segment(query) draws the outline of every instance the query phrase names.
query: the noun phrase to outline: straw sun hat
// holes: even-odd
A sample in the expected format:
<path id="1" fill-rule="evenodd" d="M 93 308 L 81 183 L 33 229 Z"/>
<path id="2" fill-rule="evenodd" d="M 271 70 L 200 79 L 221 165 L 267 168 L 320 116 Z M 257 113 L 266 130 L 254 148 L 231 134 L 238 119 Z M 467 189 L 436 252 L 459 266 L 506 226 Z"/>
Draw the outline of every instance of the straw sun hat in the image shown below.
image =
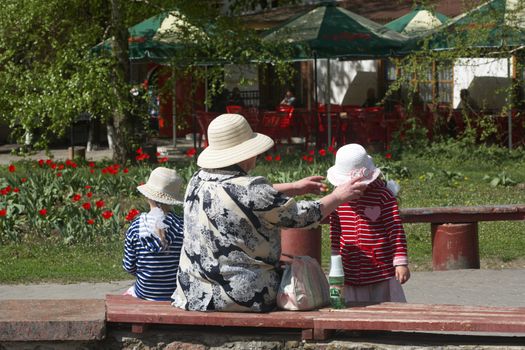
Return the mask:
<path id="1" fill-rule="evenodd" d="M 327 174 L 327 178 L 330 183 L 335 186 L 338 186 L 355 178 L 362 178 L 361 182 L 368 184 L 374 181 L 380 174 L 380 169 L 375 167 L 371 157 L 367 153 L 365 149 L 360 144 L 348 144 L 339 149 L 336 154 L 335 165 L 328 169 Z"/>
<path id="2" fill-rule="evenodd" d="M 181 191 L 182 179 L 177 174 L 175 170 L 162 167 L 156 167 L 151 173 L 146 183 L 137 187 L 137 190 L 143 194 L 147 198 L 157 202 L 170 205 L 182 203 L 182 195 Z"/>
<path id="3" fill-rule="evenodd" d="M 208 140 L 209 146 L 201 152 L 197 161 L 197 165 L 203 168 L 214 169 L 226 167 L 254 157 L 270 149 L 274 144 L 273 140 L 269 137 L 265 135 L 253 132 L 249 124 L 243 116 L 236 114 L 222 114 L 210 122 L 208 129 Z"/>

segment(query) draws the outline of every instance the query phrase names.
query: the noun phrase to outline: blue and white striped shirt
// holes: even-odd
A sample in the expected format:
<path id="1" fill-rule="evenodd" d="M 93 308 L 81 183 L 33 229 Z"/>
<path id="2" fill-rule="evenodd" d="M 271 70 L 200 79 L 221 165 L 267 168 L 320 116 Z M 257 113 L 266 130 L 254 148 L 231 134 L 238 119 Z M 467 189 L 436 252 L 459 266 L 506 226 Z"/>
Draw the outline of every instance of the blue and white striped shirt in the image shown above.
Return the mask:
<path id="1" fill-rule="evenodd" d="M 165 229 L 168 245 L 166 249 L 162 249 L 161 241 L 155 234 L 145 237 L 139 236 L 139 229 L 141 218 L 143 214 L 132 222 L 126 233 L 123 263 L 123 268 L 128 272 L 136 276 L 135 291 L 138 298 L 149 300 L 170 300 L 173 293 L 176 288 L 176 280 L 183 238 L 183 219 L 169 212 L 163 222 L 169 227 Z"/>

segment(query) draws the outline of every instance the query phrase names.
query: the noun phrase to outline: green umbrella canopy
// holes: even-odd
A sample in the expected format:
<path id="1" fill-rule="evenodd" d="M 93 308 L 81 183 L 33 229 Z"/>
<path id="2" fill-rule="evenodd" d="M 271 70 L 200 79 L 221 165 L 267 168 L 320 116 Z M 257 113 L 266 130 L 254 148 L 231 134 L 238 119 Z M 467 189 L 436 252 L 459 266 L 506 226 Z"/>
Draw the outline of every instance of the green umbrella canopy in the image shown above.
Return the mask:
<path id="1" fill-rule="evenodd" d="M 133 61 L 152 61 L 161 63 L 168 61 L 177 54 L 178 51 L 198 36 L 205 35 L 204 32 L 191 25 L 178 11 L 166 11 L 145 20 L 128 29 L 129 33 L 128 43 L 129 49 L 129 59 Z M 99 53 L 111 50 L 111 39 L 108 39 L 91 48 L 94 53 Z M 186 43 L 183 42 L 183 36 Z"/>
<path id="2" fill-rule="evenodd" d="M 427 36 L 423 36 L 424 41 L 428 41 L 428 47 L 435 50 L 441 50 L 458 48 L 462 47 L 481 48 L 493 48 L 507 46 L 516 46 L 525 44 L 525 12 L 524 7 L 525 3 L 521 0 L 491 0 L 467 12 L 452 19 L 443 26 L 438 28 Z"/>
<path id="3" fill-rule="evenodd" d="M 386 24 L 385 27 L 395 31 L 409 36 L 420 35 L 441 25 L 447 22 L 450 18 L 440 13 L 431 11 L 417 6 L 415 9 L 397 19 Z"/>
<path id="4" fill-rule="evenodd" d="M 295 59 L 306 59 L 312 57 L 311 51 L 315 51 L 319 58 L 333 58 L 338 57 L 367 58 L 392 55 L 397 49 L 402 47 L 407 37 L 356 14 L 331 4 L 321 6 L 291 19 L 285 23 L 265 33 L 263 40 L 289 43 L 295 50 Z"/>

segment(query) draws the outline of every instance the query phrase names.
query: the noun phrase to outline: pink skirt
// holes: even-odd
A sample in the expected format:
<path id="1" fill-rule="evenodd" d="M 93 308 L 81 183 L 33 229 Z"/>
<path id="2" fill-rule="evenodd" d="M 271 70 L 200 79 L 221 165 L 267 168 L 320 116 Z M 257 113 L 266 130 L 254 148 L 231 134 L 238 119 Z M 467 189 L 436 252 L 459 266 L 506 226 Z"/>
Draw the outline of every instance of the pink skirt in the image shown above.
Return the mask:
<path id="1" fill-rule="evenodd" d="M 406 298 L 401 285 L 394 277 L 380 282 L 361 286 L 345 286 L 345 299 L 346 303 L 357 302 L 406 302 Z"/>

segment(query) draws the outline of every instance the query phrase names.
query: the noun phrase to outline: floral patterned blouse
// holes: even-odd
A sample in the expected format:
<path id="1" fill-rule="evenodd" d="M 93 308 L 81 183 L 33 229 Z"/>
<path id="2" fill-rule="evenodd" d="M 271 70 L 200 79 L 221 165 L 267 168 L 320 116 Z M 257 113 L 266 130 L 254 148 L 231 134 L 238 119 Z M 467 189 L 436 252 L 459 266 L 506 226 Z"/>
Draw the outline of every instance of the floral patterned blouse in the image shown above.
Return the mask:
<path id="1" fill-rule="evenodd" d="M 248 176 L 238 165 L 223 169 L 201 169 L 192 177 L 186 191 L 184 207 L 184 240 L 179 265 L 176 289 L 172 297 L 174 306 L 188 310 L 203 311 L 210 310 L 248 312 L 266 312 L 274 309 L 280 280 L 278 269 L 281 250 L 280 227 L 307 227 L 321 220 L 320 202 L 316 201 L 297 201 L 275 190 L 265 178 Z"/>

